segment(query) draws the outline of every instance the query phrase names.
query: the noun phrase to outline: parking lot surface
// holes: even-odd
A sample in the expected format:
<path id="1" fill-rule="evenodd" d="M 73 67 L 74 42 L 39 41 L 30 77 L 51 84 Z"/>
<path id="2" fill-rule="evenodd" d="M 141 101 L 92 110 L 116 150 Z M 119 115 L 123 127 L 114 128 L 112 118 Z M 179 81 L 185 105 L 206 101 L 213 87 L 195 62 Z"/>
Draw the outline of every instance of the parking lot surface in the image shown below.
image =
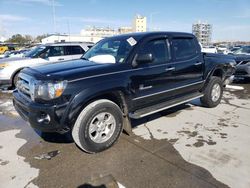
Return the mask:
<path id="1" fill-rule="evenodd" d="M 250 187 L 250 154 L 248 147 L 250 140 L 250 100 L 250 87 L 248 83 L 237 83 L 226 88 L 222 102 L 218 107 L 210 109 L 201 107 L 198 99 L 189 104 L 182 105 L 133 122 L 133 135 L 129 136 L 123 134 L 117 143 L 110 149 L 101 153 L 92 155 L 82 152 L 73 142 L 70 134 L 63 135 L 48 133 L 44 134 L 34 130 L 25 123 L 16 113 L 12 105 L 10 92 L 0 94 L 0 187 L 82 187 L 86 184 L 110 175 L 123 187 L 224 187 L 245 188 Z"/>

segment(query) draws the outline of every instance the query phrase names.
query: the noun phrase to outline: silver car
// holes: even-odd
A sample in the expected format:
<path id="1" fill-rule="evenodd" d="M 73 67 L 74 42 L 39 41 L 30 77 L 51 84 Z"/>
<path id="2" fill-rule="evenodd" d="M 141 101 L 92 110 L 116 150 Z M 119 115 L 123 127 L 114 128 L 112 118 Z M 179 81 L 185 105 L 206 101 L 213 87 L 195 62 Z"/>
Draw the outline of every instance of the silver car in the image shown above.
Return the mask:
<path id="1" fill-rule="evenodd" d="M 32 50 L 25 55 L 25 57 L 15 58 L 1 59 L 0 62 L 0 88 L 7 88 L 12 86 L 14 87 L 16 83 L 18 74 L 23 68 L 36 66 L 45 64 L 54 63 L 58 62 L 63 61 L 78 59 L 94 44 L 91 43 L 54 43 L 56 44 L 51 44 L 41 45 Z"/>

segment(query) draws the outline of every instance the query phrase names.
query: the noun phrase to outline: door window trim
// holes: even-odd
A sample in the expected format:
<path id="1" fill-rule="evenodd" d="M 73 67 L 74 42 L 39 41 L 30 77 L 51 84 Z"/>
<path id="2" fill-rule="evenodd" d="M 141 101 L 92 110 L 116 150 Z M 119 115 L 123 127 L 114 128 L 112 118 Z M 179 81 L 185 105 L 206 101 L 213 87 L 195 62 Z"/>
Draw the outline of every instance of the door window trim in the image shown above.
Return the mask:
<path id="1" fill-rule="evenodd" d="M 147 67 L 153 67 L 157 66 L 166 65 L 172 61 L 172 56 L 173 58 L 171 51 L 171 47 L 170 42 L 171 44 L 170 36 L 162 35 L 163 36 L 151 37 L 149 38 L 144 41 L 143 42 L 137 49 L 137 50 L 143 48 L 148 42 L 156 40 L 165 40 L 165 43 L 168 50 L 167 52 L 169 57 L 167 61 L 163 63 L 153 64 L 155 63 L 147 63 L 145 64 L 149 66 Z M 137 51 L 134 55 L 133 59 L 132 60 L 132 65 L 137 63 L 134 62 L 136 62 L 136 58 L 139 54 Z M 144 67 L 140 67 L 138 68 L 142 68 Z"/>
<path id="2" fill-rule="evenodd" d="M 172 54 L 174 58 L 173 59 L 174 61 L 172 62 L 180 63 L 178 62 L 183 62 L 195 59 L 195 58 L 199 57 L 199 52 L 196 44 L 195 43 L 195 48 L 196 52 L 194 54 L 187 56 L 179 58 L 176 57 L 175 49 L 174 48 L 173 41 L 176 39 L 190 39 L 195 40 L 195 38 L 190 36 L 182 36 L 178 37 L 172 37 L 171 39 L 171 43 L 172 45 L 171 46 Z"/>

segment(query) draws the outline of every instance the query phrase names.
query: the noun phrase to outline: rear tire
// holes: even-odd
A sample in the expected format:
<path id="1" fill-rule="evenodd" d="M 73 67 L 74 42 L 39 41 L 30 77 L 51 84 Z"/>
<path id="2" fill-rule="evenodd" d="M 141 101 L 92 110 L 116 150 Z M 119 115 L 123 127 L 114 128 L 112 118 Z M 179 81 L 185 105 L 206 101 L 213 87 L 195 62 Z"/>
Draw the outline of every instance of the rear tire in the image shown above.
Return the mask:
<path id="1" fill-rule="evenodd" d="M 222 97 L 223 91 L 223 84 L 221 78 L 214 76 L 212 76 L 204 91 L 204 95 L 201 99 L 201 101 L 202 105 L 209 108 L 216 107 L 220 102 Z"/>
<path id="2" fill-rule="evenodd" d="M 113 145 L 118 139 L 122 131 L 123 125 L 123 115 L 118 105 L 109 100 L 103 99 L 92 102 L 86 106 L 82 111 L 78 117 L 72 131 L 72 136 L 77 146 L 78 146 L 83 150 L 89 153 L 95 153 L 100 152 L 107 149 Z"/>

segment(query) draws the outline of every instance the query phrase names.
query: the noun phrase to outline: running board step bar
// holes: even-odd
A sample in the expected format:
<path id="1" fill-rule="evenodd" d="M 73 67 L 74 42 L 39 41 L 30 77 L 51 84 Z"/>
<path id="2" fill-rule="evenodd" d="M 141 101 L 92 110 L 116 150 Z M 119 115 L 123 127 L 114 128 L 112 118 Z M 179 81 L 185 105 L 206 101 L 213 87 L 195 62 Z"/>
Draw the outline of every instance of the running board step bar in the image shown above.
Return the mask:
<path id="1" fill-rule="evenodd" d="M 172 107 L 180 105 L 201 97 L 203 96 L 203 94 L 199 92 L 195 92 L 197 93 L 193 93 L 180 98 L 168 101 L 152 106 L 141 109 L 129 114 L 130 118 L 135 119 L 143 118 L 144 117 L 155 113 L 160 111 L 168 109 Z"/>

